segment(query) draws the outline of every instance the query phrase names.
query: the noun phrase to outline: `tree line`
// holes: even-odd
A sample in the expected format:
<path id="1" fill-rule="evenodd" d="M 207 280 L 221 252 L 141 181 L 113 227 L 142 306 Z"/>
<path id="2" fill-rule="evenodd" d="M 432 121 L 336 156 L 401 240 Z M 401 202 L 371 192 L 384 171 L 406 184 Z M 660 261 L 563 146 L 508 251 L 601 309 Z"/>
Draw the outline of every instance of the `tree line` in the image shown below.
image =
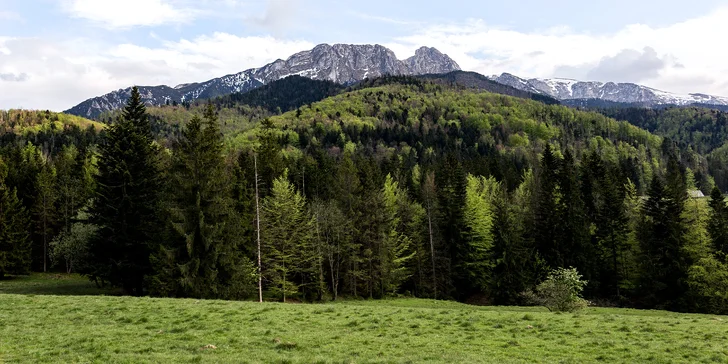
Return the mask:
<path id="1" fill-rule="evenodd" d="M 10 147 L 2 156 L 0 209 L 2 274 L 15 274 L 50 268 L 49 257 L 62 268 L 84 274 L 98 283 L 122 287 L 127 294 L 178 297 L 245 299 L 259 296 L 259 281 L 266 299 L 317 301 L 347 297 L 378 298 L 402 295 L 505 305 L 526 303 L 526 293 L 546 278 L 550 269 L 574 267 L 588 282 L 584 294 L 594 301 L 625 306 L 722 313 L 726 311 L 726 261 L 728 208 L 717 186 L 708 200 L 689 199 L 688 191 L 696 188 L 696 175 L 682 162 L 680 146 L 664 139 L 655 168 L 635 167 L 614 155 L 608 144 L 584 146 L 576 132 L 556 143 L 531 143 L 537 156 L 527 158 L 476 146 L 482 137 L 467 141 L 476 131 L 461 125 L 424 132 L 421 149 L 402 147 L 387 155 L 368 147 L 370 139 L 389 144 L 411 138 L 396 122 L 409 117 L 395 112 L 379 118 L 390 122 L 389 128 L 339 128 L 339 137 L 328 136 L 331 130 L 266 118 L 255 130 L 255 142 L 239 151 L 227 149 L 215 106 L 208 104 L 201 116 L 193 116 L 177 136 L 162 145 L 154 136 L 149 118 L 136 90 L 120 118 L 106 129 L 95 151 L 70 145 L 51 158 L 32 145 Z M 432 108 L 423 112 L 436 121 L 455 110 Z M 313 107 L 286 114 L 290 120 L 305 118 Z M 375 103 L 399 97 L 368 93 Z M 516 148 L 521 142 L 505 135 Z M 548 129 L 534 129 L 533 133 L 549 133 Z"/>

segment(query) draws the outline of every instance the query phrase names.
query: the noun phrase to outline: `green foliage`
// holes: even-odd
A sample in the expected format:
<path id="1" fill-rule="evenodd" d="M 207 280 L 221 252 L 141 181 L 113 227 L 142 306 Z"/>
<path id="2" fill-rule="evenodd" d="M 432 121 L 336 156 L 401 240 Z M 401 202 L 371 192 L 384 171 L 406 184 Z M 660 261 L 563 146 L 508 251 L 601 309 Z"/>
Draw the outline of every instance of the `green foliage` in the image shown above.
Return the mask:
<path id="1" fill-rule="evenodd" d="M 30 272 L 31 260 L 31 248 L 29 236 L 29 227 L 30 223 L 28 214 L 18 198 L 16 189 L 10 190 L 3 182 L 5 173 L 4 166 L 0 158 L 0 279 L 8 274 L 27 274 Z"/>
<path id="2" fill-rule="evenodd" d="M 315 283 L 315 265 L 317 258 L 313 253 L 312 239 L 313 229 L 313 219 L 309 216 L 305 207 L 305 198 L 287 181 L 287 172 L 282 176 L 274 180 L 270 196 L 265 199 L 262 205 L 261 228 L 263 255 L 263 278 L 269 289 L 284 301 L 289 297 L 298 295 L 301 289 L 308 285 Z"/>
<path id="3" fill-rule="evenodd" d="M 238 231 L 239 221 L 234 213 L 233 201 L 222 155 L 223 142 L 214 110 L 210 104 L 202 120 L 195 116 L 187 125 L 180 138 L 175 144 L 170 169 L 170 242 L 160 249 L 155 260 L 157 273 L 152 280 L 152 290 L 159 294 L 183 297 L 240 299 L 249 296 L 253 290 L 252 262 L 242 255 Z"/>
<path id="4" fill-rule="evenodd" d="M 468 174 L 465 198 L 465 202 L 463 215 L 465 224 L 467 228 L 465 251 L 463 254 L 462 269 L 470 275 L 469 280 L 473 288 L 482 291 L 486 291 L 490 277 L 489 271 L 492 264 L 489 259 L 494 242 L 495 201 L 500 192 L 501 186 L 494 178 L 476 177 Z"/>
<path id="5" fill-rule="evenodd" d="M 64 264 L 66 273 L 70 273 L 85 270 L 87 265 L 91 263 L 89 260 L 89 245 L 94 240 L 98 230 L 97 226 L 85 222 L 86 218 L 86 214 L 82 213 L 79 217 L 80 221 L 72 224 L 70 230 L 61 233 L 54 238 L 50 243 L 49 256 L 54 266 Z"/>
<path id="6" fill-rule="evenodd" d="M 154 144 L 149 123 L 138 91 L 135 87 L 123 113 L 124 117 L 110 127 L 99 149 L 98 172 L 96 179 L 97 188 L 93 206 L 90 211 L 92 223 L 99 227 L 97 238 L 92 243 L 89 250 L 92 264 L 83 273 L 95 280 L 105 281 L 117 286 L 123 287 L 126 292 L 139 295 L 143 293 L 144 278 L 153 271 L 149 258 L 157 241 L 161 178 L 158 147 Z"/>
<path id="7" fill-rule="evenodd" d="M 649 192 L 648 198 L 644 203 L 642 209 L 644 216 L 638 231 L 640 243 L 641 261 L 640 290 L 644 306 L 652 307 L 659 305 L 668 305 L 672 307 L 678 307 L 682 304 L 679 301 L 685 291 L 684 278 L 690 263 L 685 250 L 686 245 L 685 238 L 686 227 L 683 217 L 684 207 L 687 193 L 678 171 L 674 167 L 669 169 L 667 178 L 671 184 L 665 185 L 659 177 L 653 179 Z"/>
<path id="8" fill-rule="evenodd" d="M 270 83 L 261 87 L 245 93 L 237 93 L 211 100 L 209 101 L 215 104 L 230 107 L 236 104 L 240 104 L 263 107 L 273 113 L 282 111 L 287 112 L 337 94 L 342 91 L 344 87 L 334 82 L 326 80 L 315 80 L 297 75 L 293 75 Z"/>
<path id="9" fill-rule="evenodd" d="M 396 293 L 400 287 L 411 275 L 409 267 L 409 262 L 415 255 L 413 244 L 419 236 L 414 236 L 422 220 L 422 208 L 417 204 L 409 200 L 406 192 L 400 188 L 397 182 L 392 179 L 391 175 L 387 175 L 381 192 L 382 196 L 386 227 L 380 248 L 380 266 L 383 292 L 390 295 Z"/>
<path id="10" fill-rule="evenodd" d="M 712 247 L 716 252 L 720 252 L 724 254 L 728 254 L 728 205 L 726 205 L 725 197 L 716 185 L 711 191 L 709 204 L 711 209 L 710 218 L 708 225 L 708 230 L 712 243 Z"/>
<path id="11" fill-rule="evenodd" d="M 553 312 L 571 312 L 583 309 L 588 306 L 588 302 L 581 297 L 581 294 L 588 282 L 582 279 L 582 277 L 575 268 L 559 268 L 550 272 L 546 280 L 541 283 L 536 287 L 535 296 L 537 303 L 544 306 Z"/>
<path id="12" fill-rule="evenodd" d="M 0 134 L 13 133 L 23 135 L 45 133 L 50 133 L 59 134 L 68 129 L 77 128 L 82 130 L 92 128 L 99 132 L 105 128 L 104 124 L 73 115 L 47 111 L 25 110 L 15 109 L 17 110 L 0 111 Z"/>
<path id="13" fill-rule="evenodd" d="M 687 282 L 694 297 L 695 309 L 701 312 L 706 312 L 720 314 L 724 314 L 728 313 L 728 264 L 723 253 L 715 256 L 708 256 L 701 259 L 691 266 L 688 272 Z"/>

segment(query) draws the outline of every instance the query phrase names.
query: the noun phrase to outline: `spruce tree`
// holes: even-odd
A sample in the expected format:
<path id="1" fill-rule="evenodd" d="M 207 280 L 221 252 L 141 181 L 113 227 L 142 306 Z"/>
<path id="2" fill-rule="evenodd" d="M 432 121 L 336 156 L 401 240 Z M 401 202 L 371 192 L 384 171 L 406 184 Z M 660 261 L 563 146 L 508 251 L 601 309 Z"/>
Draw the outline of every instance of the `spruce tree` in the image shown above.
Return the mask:
<path id="1" fill-rule="evenodd" d="M 684 249 L 685 244 L 684 237 L 686 229 L 682 216 L 683 208 L 687 193 L 684 187 L 685 185 L 675 160 L 671 159 L 667 171 L 667 178 L 670 184 L 665 185 L 659 177 L 655 177 L 650 186 L 648 197 L 643 206 L 643 218 L 638 235 L 641 251 L 640 293 L 643 305 L 650 307 L 680 308 L 683 303 L 679 302 L 686 290 L 685 279 L 689 266 Z"/>
<path id="2" fill-rule="evenodd" d="M 466 270 L 458 269 L 464 267 L 459 263 L 466 261 L 466 250 L 463 246 L 465 241 L 462 236 L 465 229 L 463 217 L 463 208 L 465 204 L 466 188 L 466 175 L 459 160 L 455 154 L 451 153 L 444 157 L 442 163 L 436 171 L 435 182 L 438 187 L 438 201 L 439 231 L 441 235 L 444 251 L 442 275 L 445 285 L 443 295 L 448 295 L 466 291 L 459 288 L 468 287 L 470 278 Z"/>
<path id="3" fill-rule="evenodd" d="M 411 275 L 413 270 L 409 266 L 409 262 L 414 256 L 414 241 L 417 237 L 412 235 L 416 230 L 410 225 L 419 225 L 422 215 L 420 206 L 409 200 L 406 191 L 400 188 L 397 182 L 388 174 L 385 180 L 384 186 L 381 190 L 386 227 L 382 241 L 380 253 L 380 267 L 381 287 L 383 295 L 394 294 Z"/>
<path id="4" fill-rule="evenodd" d="M 581 273 L 590 273 L 593 268 L 590 260 L 593 253 L 589 244 L 589 228 L 585 216 L 585 211 L 581 193 L 579 174 L 571 151 L 566 150 L 563 160 L 560 164 L 557 175 L 558 185 L 558 200 L 556 206 L 556 241 L 554 266 L 559 268 L 574 267 Z M 591 274 L 587 274 L 586 278 L 591 278 Z"/>
<path id="5" fill-rule="evenodd" d="M 226 172 L 222 151 L 223 141 L 212 104 L 208 104 L 203 120 L 196 116 L 189 122 L 174 145 L 170 173 L 170 244 L 162 249 L 155 284 L 173 291 L 175 296 L 203 298 L 225 298 L 232 299 L 243 298 L 252 291 L 252 263 L 241 255 L 239 232 L 240 222 L 237 218 L 230 189 L 230 178 Z"/>
<path id="6" fill-rule="evenodd" d="M 469 175 L 467 179 L 466 195 L 463 216 L 467 229 L 464 235 L 466 243 L 463 247 L 465 251 L 459 268 L 468 275 L 468 286 L 463 288 L 467 290 L 468 295 L 476 293 L 483 293 L 487 290 L 492 263 L 490 259 L 494 242 L 495 202 L 501 187 L 499 183 L 493 178 L 478 177 Z"/>
<path id="7" fill-rule="evenodd" d="M 711 191 L 709 204 L 711 209 L 710 218 L 708 225 L 708 230 L 712 243 L 713 248 L 715 252 L 719 252 L 723 254 L 728 254 L 728 205 L 726 205 L 725 197 L 718 187 L 716 185 Z"/>
<path id="8" fill-rule="evenodd" d="M 270 290 L 281 298 L 285 302 L 288 298 L 298 295 L 305 286 L 315 282 L 317 256 L 315 257 L 312 241 L 313 237 L 314 221 L 307 213 L 303 196 L 295 190 L 293 186 L 288 180 L 287 170 L 282 175 L 274 180 L 270 195 L 264 200 L 262 208 L 261 226 L 263 255 L 263 279 Z"/>
<path id="9" fill-rule="evenodd" d="M 129 294 L 139 295 L 143 293 L 145 277 L 151 273 L 150 253 L 156 249 L 161 224 L 158 219 L 161 184 L 161 175 L 159 163 L 159 149 L 154 142 L 143 102 L 137 88 L 135 86 L 120 119 L 109 127 L 99 147 L 98 172 L 96 179 L 97 188 L 94 203 L 91 209 L 91 222 L 99 227 L 97 238 L 92 241 L 90 248 L 91 264 L 83 273 L 95 280 L 109 283 L 121 287 Z"/>
<path id="10" fill-rule="evenodd" d="M 29 231 L 30 227 L 30 218 L 17 195 L 17 190 L 8 188 L 5 183 L 5 178 L 7 175 L 7 168 L 0 158 L 0 278 L 2 278 L 7 274 L 26 274 L 30 272 L 31 262 L 31 244 Z"/>
<path id="11" fill-rule="evenodd" d="M 534 234 L 535 244 L 539 252 L 549 266 L 553 268 L 563 267 L 564 259 L 561 253 L 560 240 L 558 233 L 558 229 L 562 222 L 557 214 L 557 204 L 561 196 L 558 184 L 558 177 L 559 161 L 553 153 L 549 144 L 547 144 L 542 155 L 538 177 L 538 187 L 536 193 L 536 202 L 534 218 Z"/>
<path id="12" fill-rule="evenodd" d="M 37 233 L 42 237 L 43 249 L 42 261 L 43 271 L 46 272 L 48 268 L 48 247 L 54 231 L 57 214 L 55 205 L 57 199 L 56 188 L 56 180 L 57 178 L 55 169 L 47 162 L 38 175 L 37 182 L 37 188 L 38 194 L 34 208 Z"/>

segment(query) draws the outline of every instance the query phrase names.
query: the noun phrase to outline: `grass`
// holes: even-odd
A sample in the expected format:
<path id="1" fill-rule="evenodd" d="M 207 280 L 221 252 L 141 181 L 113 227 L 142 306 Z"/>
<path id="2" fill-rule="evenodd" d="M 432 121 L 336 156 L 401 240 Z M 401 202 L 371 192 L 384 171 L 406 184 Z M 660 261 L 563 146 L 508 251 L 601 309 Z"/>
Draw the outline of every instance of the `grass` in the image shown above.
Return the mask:
<path id="1" fill-rule="evenodd" d="M 410 299 L 379 301 L 350 301 L 331 304 L 292 304 L 140 298 L 105 296 L 69 296 L 18 294 L 24 282 L 31 283 L 41 292 L 51 292 L 41 281 L 52 287 L 60 282 L 45 276 L 0 282 L 0 362 L 112 362 L 313 363 L 388 363 L 453 362 L 542 363 L 641 362 L 664 363 L 703 362 L 728 363 L 728 349 L 723 345 L 728 338 L 728 318 L 708 315 L 693 315 L 654 311 L 591 308 L 577 314 L 553 314 L 540 308 L 506 307 L 476 307 L 450 302 Z M 81 292 L 92 292 L 61 280 Z M 81 285 L 80 278 L 66 278 Z M 23 293 L 34 291 L 29 287 Z"/>

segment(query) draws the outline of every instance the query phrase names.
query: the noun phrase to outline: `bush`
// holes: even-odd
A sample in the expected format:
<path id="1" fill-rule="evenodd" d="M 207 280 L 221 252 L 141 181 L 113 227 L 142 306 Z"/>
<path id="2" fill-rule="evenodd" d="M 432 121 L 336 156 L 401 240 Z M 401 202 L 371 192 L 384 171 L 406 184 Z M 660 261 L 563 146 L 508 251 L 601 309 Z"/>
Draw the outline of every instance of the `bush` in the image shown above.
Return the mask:
<path id="1" fill-rule="evenodd" d="M 77 272 L 84 269 L 88 258 L 88 250 L 89 242 L 99 229 L 95 225 L 78 222 L 72 225 L 69 232 L 59 234 L 50 244 L 50 248 L 49 255 L 54 266 L 65 263 L 66 273 Z"/>
<path id="2" fill-rule="evenodd" d="M 687 283 L 693 298 L 694 310 L 700 312 L 716 314 L 724 314 L 728 313 L 728 257 L 719 253 L 717 256 L 709 256 L 698 261 L 695 265 L 691 266 L 688 272 Z"/>
<path id="3" fill-rule="evenodd" d="M 588 301 L 584 300 L 581 296 L 582 291 L 587 284 L 587 281 L 581 279 L 582 277 L 575 268 L 559 268 L 550 272 L 546 280 L 537 286 L 535 292 L 527 293 L 524 296 L 536 304 L 544 306 L 552 312 L 570 312 L 582 309 L 588 306 Z"/>

